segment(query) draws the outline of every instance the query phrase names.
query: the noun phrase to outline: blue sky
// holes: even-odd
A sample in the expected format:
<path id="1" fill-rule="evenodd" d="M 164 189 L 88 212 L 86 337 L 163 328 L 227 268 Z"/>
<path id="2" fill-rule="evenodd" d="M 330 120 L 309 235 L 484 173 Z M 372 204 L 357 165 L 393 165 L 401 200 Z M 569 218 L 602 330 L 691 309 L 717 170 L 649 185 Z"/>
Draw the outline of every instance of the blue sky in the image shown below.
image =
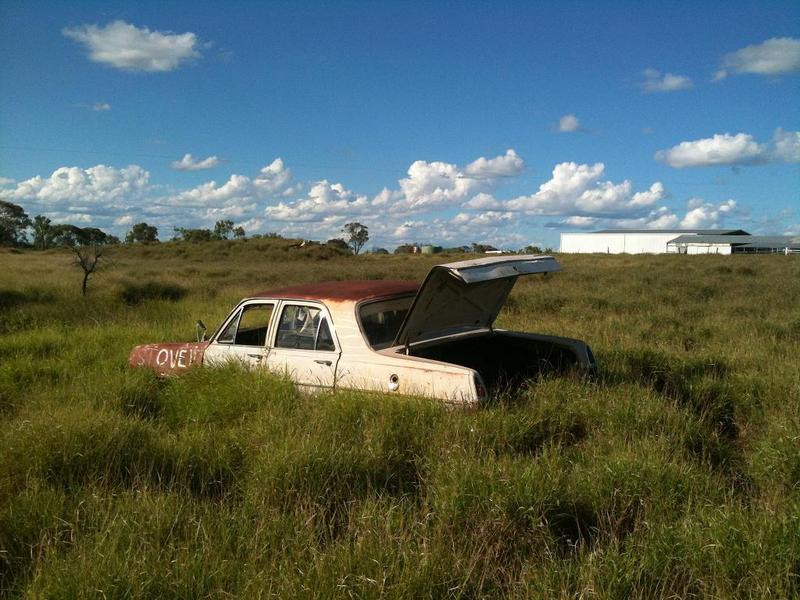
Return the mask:
<path id="1" fill-rule="evenodd" d="M 15 2 L 0 2 L 0 51 L 3 57 L 0 102 L 0 197 L 57 221 L 97 226 L 120 235 L 140 220 L 156 225 L 165 240 L 176 226 L 208 227 L 227 217 L 254 233 L 274 232 L 314 239 L 337 237 L 344 223 L 356 220 L 369 226 L 372 244 L 389 247 L 414 242 L 448 245 L 482 242 L 513 248 L 532 244 L 557 247 L 559 231 L 616 227 L 742 227 L 754 233 L 800 234 L 800 6 L 798 2 L 714 2 L 448 3 L 386 2 L 342 3 Z"/>

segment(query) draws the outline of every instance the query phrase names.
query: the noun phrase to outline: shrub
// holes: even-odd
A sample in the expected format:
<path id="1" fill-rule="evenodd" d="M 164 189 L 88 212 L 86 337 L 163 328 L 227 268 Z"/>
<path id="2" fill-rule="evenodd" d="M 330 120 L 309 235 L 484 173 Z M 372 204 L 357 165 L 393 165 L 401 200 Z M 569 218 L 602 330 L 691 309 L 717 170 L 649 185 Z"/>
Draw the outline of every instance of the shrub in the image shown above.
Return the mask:
<path id="1" fill-rule="evenodd" d="M 187 294 L 189 290 L 177 284 L 151 281 L 141 284 L 133 282 L 125 282 L 119 293 L 119 298 L 127 304 L 132 306 L 148 300 L 165 300 L 174 302 L 183 299 Z"/>

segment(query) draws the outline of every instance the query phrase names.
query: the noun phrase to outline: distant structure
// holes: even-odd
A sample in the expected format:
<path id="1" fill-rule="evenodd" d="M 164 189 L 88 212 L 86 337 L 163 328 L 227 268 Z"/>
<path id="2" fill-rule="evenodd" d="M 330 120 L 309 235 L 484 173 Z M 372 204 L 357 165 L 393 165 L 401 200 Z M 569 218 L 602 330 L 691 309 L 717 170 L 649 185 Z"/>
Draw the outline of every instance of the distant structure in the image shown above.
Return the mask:
<path id="1" fill-rule="evenodd" d="M 560 251 L 564 253 L 655 254 L 673 253 L 682 254 L 780 253 L 787 254 L 800 253 L 800 239 L 789 236 L 753 236 L 744 230 L 668 229 L 610 229 L 595 232 L 561 233 Z"/>

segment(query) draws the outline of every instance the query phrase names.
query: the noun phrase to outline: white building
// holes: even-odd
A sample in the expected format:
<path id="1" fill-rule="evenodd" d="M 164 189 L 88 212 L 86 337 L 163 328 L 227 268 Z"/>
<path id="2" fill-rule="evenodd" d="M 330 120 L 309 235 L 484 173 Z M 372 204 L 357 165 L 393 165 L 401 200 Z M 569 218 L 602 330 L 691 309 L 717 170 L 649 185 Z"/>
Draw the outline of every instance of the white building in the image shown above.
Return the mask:
<path id="1" fill-rule="evenodd" d="M 561 233 L 560 240 L 560 253 L 601 253 L 618 254 L 622 253 L 637 254 L 659 254 L 676 251 L 672 248 L 668 248 L 668 243 L 676 238 L 695 235 L 700 236 L 745 236 L 750 234 L 741 230 L 699 230 L 658 229 L 646 230 L 624 229 L 614 229 L 594 232 L 571 232 Z M 727 249 L 730 254 L 730 245 Z"/>

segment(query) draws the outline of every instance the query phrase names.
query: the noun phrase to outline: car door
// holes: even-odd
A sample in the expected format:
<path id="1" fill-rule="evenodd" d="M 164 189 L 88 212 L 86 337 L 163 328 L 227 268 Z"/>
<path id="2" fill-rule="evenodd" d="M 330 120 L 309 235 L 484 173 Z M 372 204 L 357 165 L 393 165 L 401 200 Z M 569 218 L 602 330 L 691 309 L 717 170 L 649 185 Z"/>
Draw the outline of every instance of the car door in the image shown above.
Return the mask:
<path id="1" fill-rule="evenodd" d="M 310 388 L 331 388 L 335 386 L 336 370 L 341 352 L 329 314 L 325 306 L 319 303 L 296 301 L 283 301 L 280 306 L 280 315 L 275 321 L 274 341 L 266 363 L 273 372 L 284 373 L 300 385 Z"/>
<path id="2" fill-rule="evenodd" d="M 251 368 L 266 368 L 270 348 L 267 343 L 270 338 L 270 328 L 276 305 L 276 301 L 267 301 L 253 300 L 243 304 L 234 311 L 212 341 L 206 351 L 204 361 L 212 365 L 218 365 L 233 361 L 238 361 Z"/>

